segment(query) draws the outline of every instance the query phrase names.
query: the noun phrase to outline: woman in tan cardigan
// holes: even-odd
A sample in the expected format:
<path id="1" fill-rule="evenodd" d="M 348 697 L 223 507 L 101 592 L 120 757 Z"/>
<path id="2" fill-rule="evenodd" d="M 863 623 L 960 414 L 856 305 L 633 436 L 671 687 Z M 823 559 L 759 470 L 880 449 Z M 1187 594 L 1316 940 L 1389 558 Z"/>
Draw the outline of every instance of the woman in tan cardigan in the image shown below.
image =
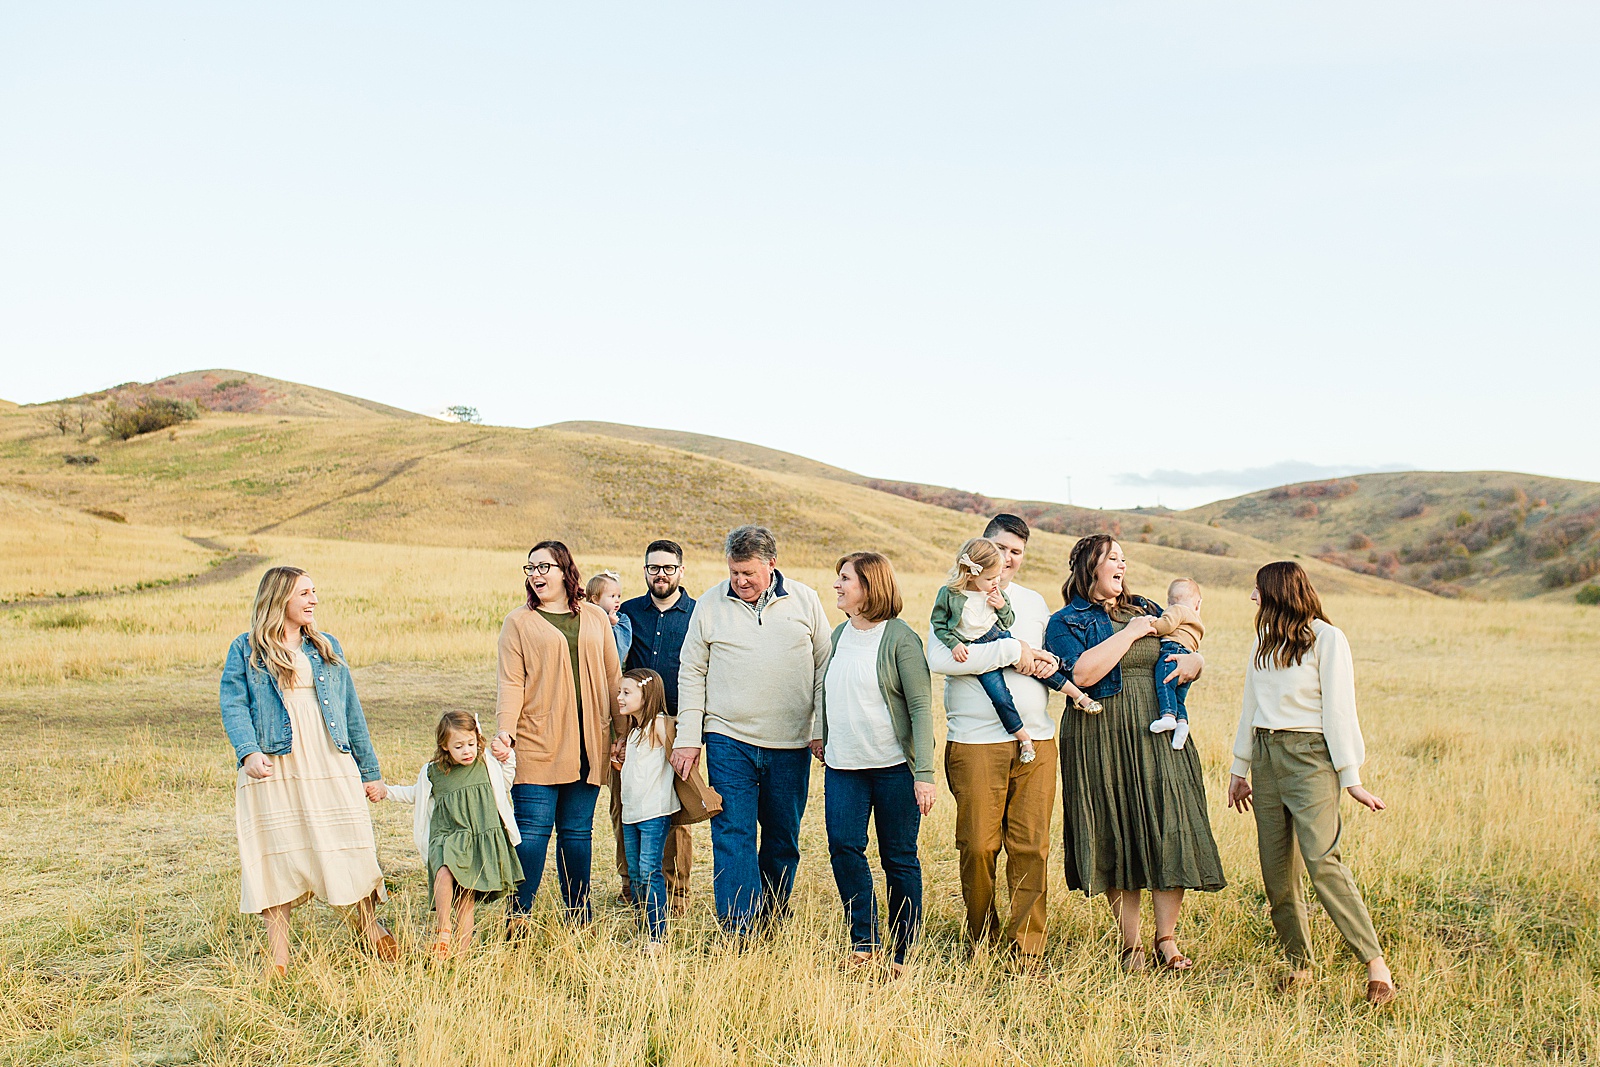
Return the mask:
<path id="1" fill-rule="evenodd" d="M 521 842 L 516 851 L 525 875 L 508 915 L 508 936 L 519 936 L 526 931 L 526 918 L 541 881 L 552 831 L 556 835 L 558 872 L 563 901 L 570 917 L 586 923 L 590 916 L 591 827 L 598 792 L 611 773 L 609 754 L 621 713 L 617 701 L 621 668 L 606 611 L 584 601 L 582 579 L 565 544 L 545 540 L 531 549 L 525 566 L 527 603 L 507 616 L 498 640 L 499 675 L 497 701 L 498 739 L 516 747 L 517 769 L 511 794 Z"/>

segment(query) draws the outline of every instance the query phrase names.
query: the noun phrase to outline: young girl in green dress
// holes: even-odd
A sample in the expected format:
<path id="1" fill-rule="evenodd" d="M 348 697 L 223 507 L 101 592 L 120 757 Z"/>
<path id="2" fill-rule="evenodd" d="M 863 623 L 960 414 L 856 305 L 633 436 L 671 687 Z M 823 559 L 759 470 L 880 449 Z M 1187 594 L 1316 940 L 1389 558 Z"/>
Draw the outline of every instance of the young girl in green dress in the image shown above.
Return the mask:
<path id="1" fill-rule="evenodd" d="M 415 786 L 388 786 L 388 799 L 415 804 L 414 841 L 428 867 L 438 925 L 430 952 L 437 961 L 464 953 L 471 945 L 476 901 L 490 901 L 514 890 L 524 876 L 514 848 L 520 841 L 509 795 L 515 772 L 515 751 L 497 740 L 489 750 L 494 758 L 485 758 L 485 741 L 473 714 L 451 710 L 442 716 L 436 728 L 436 752 L 421 769 Z"/>

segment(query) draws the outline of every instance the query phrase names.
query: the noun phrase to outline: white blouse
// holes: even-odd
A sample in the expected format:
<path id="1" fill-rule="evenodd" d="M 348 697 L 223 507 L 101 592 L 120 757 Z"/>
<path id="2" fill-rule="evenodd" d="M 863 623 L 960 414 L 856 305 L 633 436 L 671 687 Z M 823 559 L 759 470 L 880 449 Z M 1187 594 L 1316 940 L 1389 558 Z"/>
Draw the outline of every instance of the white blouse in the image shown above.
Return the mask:
<path id="1" fill-rule="evenodd" d="M 662 737 L 653 723 L 650 731 L 632 730 L 628 735 L 624 762 L 620 772 L 622 820 L 625 824 L 633 824 L 672 814 L 682 809 L 673 782 L 674 773 L 668 760 L 670 753 L 662 742 Z"/>
<path id="2" fill-rule="evenodd" d="M 1243 704 L 1233 751 L 1232 774 L 1246 778 L 1251 768 L 1254 729 L 1323 733 L 1341 788 L 1360 784 L 1360 769 L 1366 755 L 1356 707 L 1352 653 L 1343 631 L 1317 618 L 1311 624 L 1316 642 L 1298 664 L 1285 668 L 1255 666 L 1256 645 L 1252 645 L 1245 678 Z"/>
<path id="3" fill-rule="evenodd" d="M 892 767 L 907 762 L 879 684 L 877 662 L 885 625 L 880 623 L 864 631 L 849 623 L 844 626 L 827 669 L 825 688 L 828 734 L 824 756 L 827 766 L 837 770 L 853 770 Z"/>

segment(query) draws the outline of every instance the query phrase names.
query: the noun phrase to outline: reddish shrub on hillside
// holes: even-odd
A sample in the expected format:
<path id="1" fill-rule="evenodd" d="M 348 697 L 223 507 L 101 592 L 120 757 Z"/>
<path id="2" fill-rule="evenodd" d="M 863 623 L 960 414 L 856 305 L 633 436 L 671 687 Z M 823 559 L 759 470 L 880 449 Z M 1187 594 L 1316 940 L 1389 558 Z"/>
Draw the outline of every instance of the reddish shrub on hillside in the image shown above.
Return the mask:
<path id="1" fill-rule="evenodd" d="M 1313 501 L 1305 501 L 1296 505 L 1293 509 L 1292 513 L 1294 517 L 1303 519 L 1308 518 L 1316 518 L 1320 513 L 1320 508 L 1318 504 Z"/>
<path id="2" fill-rule="evenodd" d="M 1536 559 L 1546 559 L 1560 555 L 1570 547 L 1584 540 L 1600 528 L 1600 505 L 1569 514 L 1553 516 L 1541 523 L 1531 534 L 1528 541 L 1530 555 Z"/>
<path id="3" fill-rule="evenodd" d="M 997 510 L 994 501 L 982 495 L 960 490 L 926 486 L 912 483 L 874 479 L 869 479 L 865 484 L 870 488 L 967 514 L 988 515 Z"/>
<path id="4" fill-rule="evenodd" d="M 1374 543 L 1371 538 L 1363 533 L 1353 533 L 1348 538 L 1345 547 L 1350 550 L 1357 551 L 1371 549 Z"/>
<path id="5" fill-rule="evenodd" d="M 1395 518 L 1403 520 L 1413 518 L 1420 517 L 1428 511 L 1428 500 L 1425 494 L 1414 494 L 1405 498 L 1397 504 L 1394 513 Z"/>
<path id="6" fill-rule="evenodd" d="M 1359 483 L 1353 480 L 1330 480 L 1332 481 L 1307 483 L 1280 487 L 1269 492 L 1268 498 L 1275 500 L 1300 499 L 1342 499 L 1359 491 L 1360 487 Z"/>
<path id="7" fill-rule="evenodd" d="M 1595 552 L 1577 559 L 1557 561 L 1545 567 L 1541 577 L 1543 585 L 1547 588 L 1561 588 L 1587 579 L 1600 573 L 1600 552 Z"/>

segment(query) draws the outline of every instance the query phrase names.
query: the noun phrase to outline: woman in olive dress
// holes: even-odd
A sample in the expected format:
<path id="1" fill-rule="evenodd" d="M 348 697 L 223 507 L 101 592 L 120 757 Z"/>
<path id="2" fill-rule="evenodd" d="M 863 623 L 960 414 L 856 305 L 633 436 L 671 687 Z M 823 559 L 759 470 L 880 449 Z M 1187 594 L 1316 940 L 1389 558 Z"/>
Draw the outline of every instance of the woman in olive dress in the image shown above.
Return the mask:
<path id="1" fill-rule="evenodd" d="M 1101 713 L 1089 714 L 1068 706 L 1058 734 L 1063 790 L 1065 872 L 1069 889 L 1105 895 L 1122 936 L 1121 964 L 1128 971 L 1146 968 L 1140 925 L 1141 892 L 1151 890 L 1156 930 L 1154 953 L 1158 966 L 1184 971 L 1193 965 L 1176 943 L 1176 929 L 1185 890 L 1217 891 L 1226 884 L 1210 825 L 1197 745 L 1175 750 L 1147 726 L 1159 714 L 1154 675 L 1160 652 L 1151 624 L 1162 608 L 1127 590 L 1121 546 L 1107 534 L 1081 538 L 1071 552 L 1071 573 L 1062 590 L 1066 606 L 1050 619 L 1044 647 L 1058 657 L 1074 683 L 1104 705 Z M 1193 680 L 1203 668 L 1202 656 L 1195 654 L 1167 657 L 1180 682 Z"/>

